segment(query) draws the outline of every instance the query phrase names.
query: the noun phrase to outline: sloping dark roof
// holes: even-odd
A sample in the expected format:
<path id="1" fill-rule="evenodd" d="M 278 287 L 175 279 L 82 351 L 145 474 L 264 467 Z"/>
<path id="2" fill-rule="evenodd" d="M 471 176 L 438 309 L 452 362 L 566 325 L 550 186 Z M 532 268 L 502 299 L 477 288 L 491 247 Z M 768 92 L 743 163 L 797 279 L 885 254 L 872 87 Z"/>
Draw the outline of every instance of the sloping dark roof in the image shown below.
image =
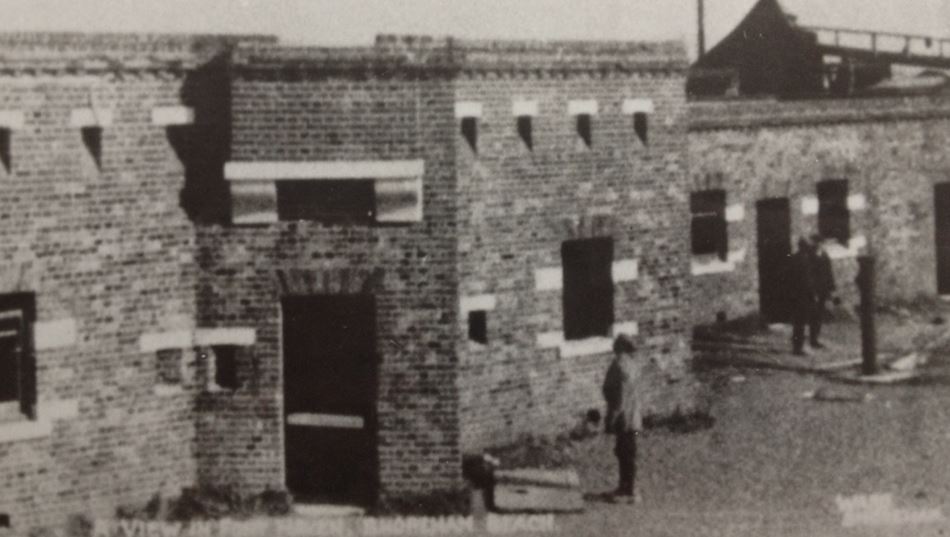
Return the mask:
<path id="1" fill-rule="evenodd" d="M 702 77 L 704 72 L 731 71 L 737 79 L 739 93 L 747 95 L 767 94 L 772 95 L 807 94 L 822 91 L 822 57 L 817 48 L 817 39 L 814 33 L 805 30 L 796 25 L 777 0 L 759 0 L 735 29 L 693 65 L 694 76 L 689 89 L 692 94 L 705 94 L 718 91 L 706 85 Z"/>

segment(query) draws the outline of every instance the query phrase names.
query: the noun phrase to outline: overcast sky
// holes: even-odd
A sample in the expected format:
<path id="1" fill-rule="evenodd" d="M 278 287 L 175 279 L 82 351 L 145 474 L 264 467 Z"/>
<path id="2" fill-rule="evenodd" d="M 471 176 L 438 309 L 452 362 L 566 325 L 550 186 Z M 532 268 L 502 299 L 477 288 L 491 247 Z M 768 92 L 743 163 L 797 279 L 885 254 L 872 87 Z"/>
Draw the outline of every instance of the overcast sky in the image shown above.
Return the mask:
<path id="1" fill-rule="evenodd" d="M 552 39 L 685 39 L 693 49 L 696 38 L 696 0 L 0 0 L 0 31 L 46 30 L 188 32 L 250 32 L 276 34 L 288 41 L 318 44 L 369 44 L 377 33 L 415 33 L 477 37 L 506 37 Z M 783 0 L 788 10 L 799 14 L 802 22 L 950 36 L 950 0 Z M 739 21 L 756 0 L 706 0 L 708 45 L 718 40 Z"/>

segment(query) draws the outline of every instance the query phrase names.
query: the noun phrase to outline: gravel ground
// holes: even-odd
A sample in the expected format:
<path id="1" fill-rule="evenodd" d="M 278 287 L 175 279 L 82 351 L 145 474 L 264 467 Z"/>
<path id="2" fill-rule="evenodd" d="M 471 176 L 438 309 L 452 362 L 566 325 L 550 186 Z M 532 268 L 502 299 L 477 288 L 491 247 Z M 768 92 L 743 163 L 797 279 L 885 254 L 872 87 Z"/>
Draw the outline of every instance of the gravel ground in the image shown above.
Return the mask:
<path id="1" fill-rule="evenodd" d="M 647 536 L 726 535 L 950 535 L 950 522 L 844 528 L 836 497 L 889 493 L 898 509 L 917 510 L 939 508 L 950 518 L 950 345 L 945 342 L 932 350 L 921 380 L 912 384 L 880 386 L 846 385 L 825 376 L 727 366 L 698 372 L 710 390 L 712 428 L 681 434 L 663 428 L 647 430 L 641 438 L 638 482 L 645 501 L 636 506 L 614 505 L 597 498 L 614 487 L 615 465 L 610 438 L 599 436 L 575 442 L 564 441 L 521 448 L 501 454 L 506 467 L 530 459 L 536 462 L 571 463 L 579 472 L 589 501 L 586 513 L 556 518 L 559 535 L 642 535 Z M 936 343 L 950 327 L 933 321 L 947 312 L 935 303 L 925 311 L 892 310 L 879 318 L 880 348 L 897 354 Z M 842 354 L 859 355 L 853 344 L 860 340 L 856 321 L 844 317 L 829 325 L 824 339 L 835 344 L 816 358 L 820 360 L 840 359 Z M 820 389 L 861 399 L 856 402 L 816 401 L 802 395 Z M 780 344 L 788 337 L 781 331 L 766 335 Z"/>

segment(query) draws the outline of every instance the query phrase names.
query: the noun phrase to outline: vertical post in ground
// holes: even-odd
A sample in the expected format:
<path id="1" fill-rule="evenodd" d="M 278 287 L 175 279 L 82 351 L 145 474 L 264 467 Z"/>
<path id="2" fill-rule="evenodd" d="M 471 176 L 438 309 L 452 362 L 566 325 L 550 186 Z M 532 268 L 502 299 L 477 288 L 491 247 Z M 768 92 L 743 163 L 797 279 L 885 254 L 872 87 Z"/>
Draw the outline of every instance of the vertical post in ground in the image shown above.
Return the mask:
<path id="1" fill-rule="evenodd" d="M 862 353 L 862 375 L 872 375 L 878 373 L 878 368 L 876 352 L 875 308 L 875 269 L 874 265 L 875 259 L 871 254 L 858 257 L 859 269 L 856 281 L 860 295 L 860 318 Z"/>

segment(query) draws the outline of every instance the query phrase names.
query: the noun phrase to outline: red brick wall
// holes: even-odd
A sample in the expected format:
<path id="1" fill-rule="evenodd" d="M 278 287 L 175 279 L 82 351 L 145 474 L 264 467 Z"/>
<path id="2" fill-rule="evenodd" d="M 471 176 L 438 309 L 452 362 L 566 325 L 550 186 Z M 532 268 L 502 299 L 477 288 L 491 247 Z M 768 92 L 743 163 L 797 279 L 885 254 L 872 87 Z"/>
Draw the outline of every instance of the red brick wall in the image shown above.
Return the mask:
<path id="1" fill-rule="evenodd" d="M 561 266 L 560 243 L 571 238 L 606 236 L 614 238 L 614 260 L 635 259 L 640 263 L 637 281 L 615 282 L 615 322 L 638 322 L 640 352 L 658 362 L 650 371 L 651 412 L 664 413 L 691 405 L 691 386 L 685 367 L 689 357 L 689 333 L 683 307 L 688 288 L 686 168 L 684 79 L 681 72 L 667 70 L 632 72 L 580 72 L 564 74 L 474 74 L 460 79 L 456 91 L 457 100 L 482 102 L 484 112 L 479 122 L 478 154 L 456 133 L 459 181 L 461 295 L 494 294 L 497 306 L 488 313 L 488 345 L 462 342 L 461 411 L 463 446 L 469 451 L 516 440 L 520 435 L 563 433 L 588 409 L 603 407 L 600 384 L 610 353 L 563 357 L 558 349 L 540 349 L 537 335 L 562 329 L 562 293 L 558 290 L 535 290 L 535 269 Z M 568 115 L 568 100 L 597 99 L 600 111 L 593 119 L 592 148 L 584 148 L 577 136 L 574 117 Z M 634 133 L 632 116 L 622 113 L 622 101 L 635 98 L 652 99 L 657 110 L 649 116 L 649 145 L 644 148 Z M 533 121 L 534 151 L 527 150 L 518 135 L 512 110 L 512 99 L 537 100 L 539 109 Z"/>
<path id="2" fill-rule="evenodd" d="M 730 247 L 747 248 L 746 258 L 732 272 L 693 277 L 695 296 L 692 309 L 695 323 L 712 323 L 717 312 L 725 312 L 730 318 L 758 311 L 758 277 L 755 229 L 755 202 L 768 196 L 791 198 L 793 246 L 797 237 L 817 231 L 817 217 L 801 214 L 801 197 L 816 194 L 815 182 L 830 178 L 848 179 L 851 193 L 866 195 L 867 209 L 851 214 L 852 235 L 864 235 L 878 254 L 878 292 L 886 299 L 907 299 L 936 293 L 936 267 L 934 243 L 933 184 L 950 180 L 950 163 L 945 150 L 950 132 L 946 119 L 950 114 L 950 105 L 944 100 L 919 97 L 788 102 L 760 101 L 726 102 L 699 102 L 690 104 L 690 189 L 724 188 L 727 192 L 727 203 L 744 205 L 746 219 L 729 225 Z M 838 284 L 849 308 L 856 303 L 854 280 L 857 262 L 853 257 L 834 261 Z"/>
<path id="3" fill-rule="evenodd" d="M 156 355 L 139 351 L 139 335 L 192 324 L 195 316 L 194 275 L 191 264 L 195 233 L 177 202 L 183 183 L 183 171 L 163 127 L 150 124 L 152 106 L 179 104 L 180 79 L 145 73 L 121 78 L 59 74 L 0 79 L 0 109 L 23 110 L 26 124 L 11 135 L 12 172 L 0 170 L 0 258 L 5 260 L 0 271 L 0 293 L 27 291 L 36 293 L 39 322 L 70 319 L 76 322 L 76 339 L 58 348 L 37 350 L 39 407 L 42 416 L 47 401 L 78 403 L 78 417 L 55 420 L 51 436 L 26 441 L 0 442 L 0 511 L 9 515 L 16 531 L 38 524 L 59 523 L 66 513 L 113 514 L 116 504 L 146 500 L 164 484 L 173 488 L 195 481 L 192 408 L 186 389 L 181 395 L 166 397 L 154 395 Z M 104 127 L 102 142 L 102 170 L 98 170 L 82 142 L 79 128 L 70 126 L 70 109 L 88 107 L 91 100 L 98 107 L 114 110 L 114 125 Z"/>
<path id="4" fill-rule="evenodd" d="M 201 426 L 209 441 L 204 444 L 206 480 L 235 479 L 252 487 L 284 485 L 281 409 L 280 297 L 295 294 L 350 293 L 369 288 L 377 297 L 377 348 L 381 356 L 379 388 L 379 451 L 383 496 L 458 487 L 461 467 L 458 441 L 456 329 L 456 212 L 451 84 L 445 79 L 342 74 L 289 79 L 247 71 L 238 74 L 233 85 L 233 161 L 290 161 L 424 159 L 426 168 L 423 180 L 424 218 L 420 223 L 388 225 L 327 225 L 315 222 L 282 222 L 270 225 L 207 227 L 200 232 L 201 308 L 208 323 L 255 326 L 259 341 L 252 351 L 256 380 L 236 393 L 215 396 Z"/>

